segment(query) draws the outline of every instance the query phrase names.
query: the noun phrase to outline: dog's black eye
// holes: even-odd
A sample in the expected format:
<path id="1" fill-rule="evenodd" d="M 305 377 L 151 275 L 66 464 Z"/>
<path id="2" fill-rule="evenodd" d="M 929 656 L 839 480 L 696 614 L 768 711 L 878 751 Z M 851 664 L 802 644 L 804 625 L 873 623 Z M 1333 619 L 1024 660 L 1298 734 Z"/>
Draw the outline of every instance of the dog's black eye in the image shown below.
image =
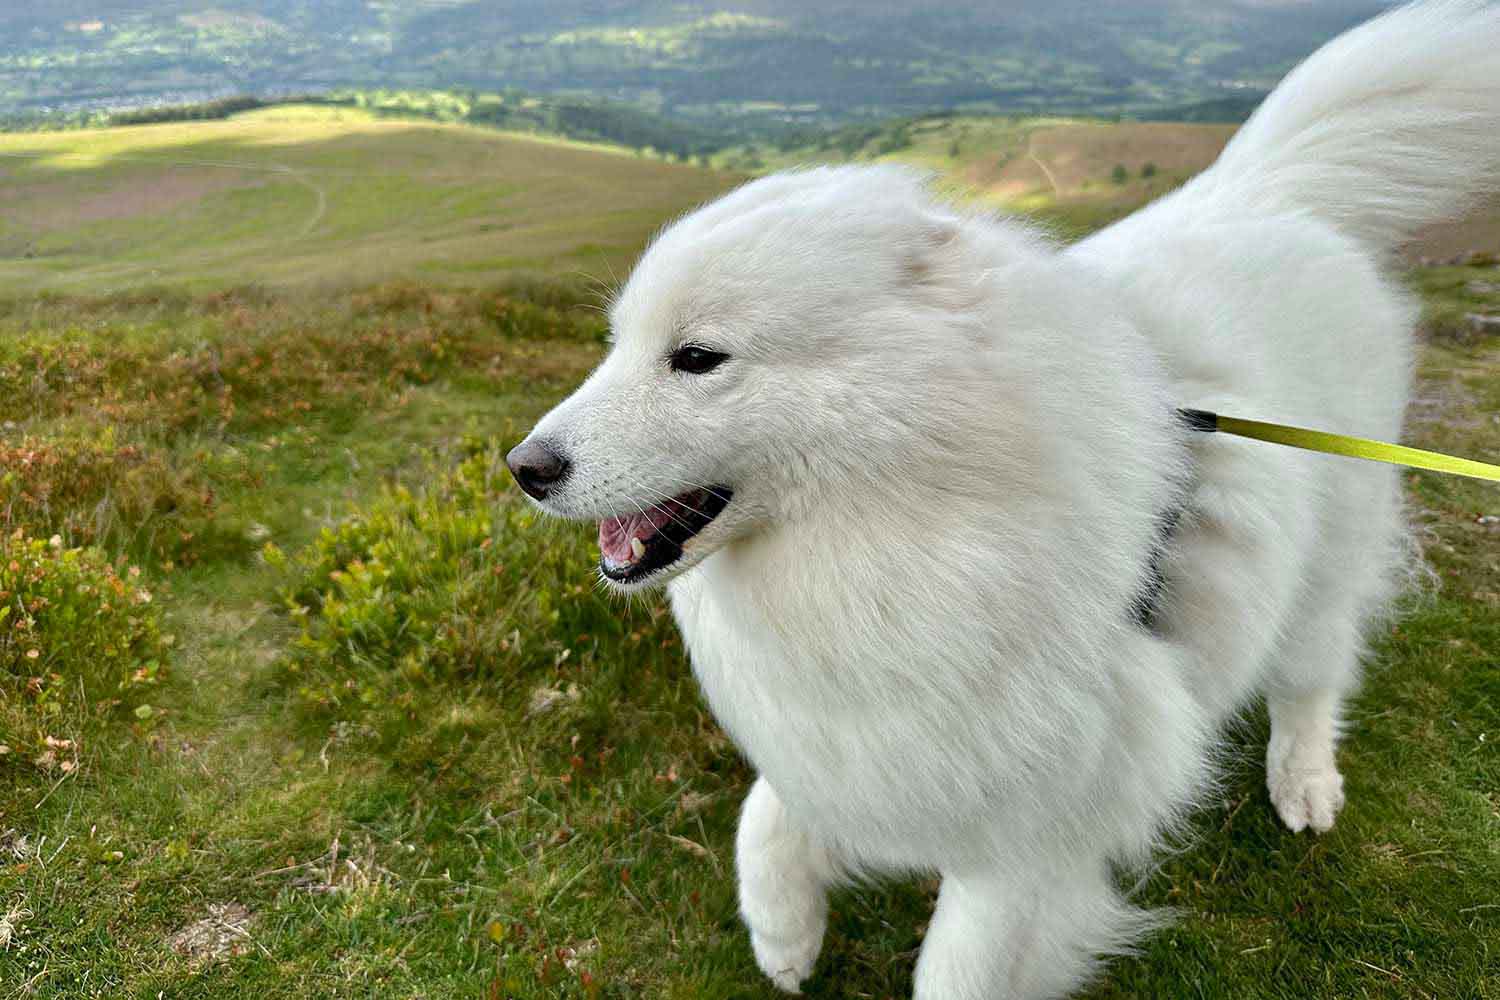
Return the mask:
<path id="1" fill-rule="evenodd" d="M 709 372 L 728 359 L 728 355 L 698 345 L 688 344 L 677 349 L 669 358 L 669 365 L 673 371 L 697 374 Z"/>

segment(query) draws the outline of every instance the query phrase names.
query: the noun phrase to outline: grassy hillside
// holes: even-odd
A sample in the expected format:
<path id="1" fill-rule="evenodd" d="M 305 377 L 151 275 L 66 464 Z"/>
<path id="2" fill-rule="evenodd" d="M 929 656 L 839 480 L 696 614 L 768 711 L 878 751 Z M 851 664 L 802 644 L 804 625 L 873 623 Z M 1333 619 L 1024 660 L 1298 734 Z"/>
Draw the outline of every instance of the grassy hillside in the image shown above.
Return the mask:
<path id="1" fill-rule="evenodd" d="M 451 125 L 381 120 L 356 110 L 289 106 L 248 113 L 226 120 L 56 133 L 0 134 L 0 290 L 99 290 L 153 283 L 207 286 L 241 282 L 322 283 L 404 276 L 441 283 L 474 284 L 514 271 L 606 273 L 624 268 L 663 219 L 727 188 L 733 177 L 671 165 L 619 150 Z"/>
<path id="2" fill-rule="evenodd" d="M 580 379 L 605 350 L 597 300 L 572 290 L 575 267 L 605 280 L 654 225 L 728 182 L 726 175 L 481 133 L 321 116 L 0 140 L 45 158 L 8 162 L 5 240 L 23 224 L 57 256 L 6 260 L 0 293 L 0 998 L 389 998 L 771 1000 L 734 911 L 732 829 L 750 772 L 705 710 L 661 599 L 618 604 L 595 589 L 591 531 L 535 517 L 499 464 L 505 447 Z M 1495 998 L 1500 824 L 1499 498 L 1487 484 L 1413 472 L 1407 495 L 1435 581 L 1377 641 L 1342 752 L 1350 804 L 1329 836 L 1292 835 L 1276 824 L 1259 769 L 1267 724 L 1256 711 L 1233 734 L 1231 767 L 1187 839 L 1135 888 L 1144 903 L 1179 907 L 1180 921 L 1106 974 L 1089 1000 L 1161 997 L 1255 1000 Z M 1500 462 L 1500 341 L 1471 331 L 1468 313 L 1500 313 L 1500 270 L 1429 268 L 1415 277 L 1431 308 L 1409 441 Z M 841 892 L 811 998 L 905 997 L 935 888 L 918 881 Z M 1150 131 L 1072 155 L 1062 138 L 1094 138 L 1090 126 L 1059 122 L 967 125 L 974 170 L 1038 140 L 1065 191 L 1086 188 L 1113 157 L 1150 154 L 1167 183 L 1175 163 Z M 914 134 L 905 155 L 941 166 L 953 136 Z M 195 162 L 269 165 L 258 178 Z"/>
<path id="3" fill-rule="evenodd" d="M 943 114 L 884 122 L 731 147 L 711 157 L 714 164 L 726 169 L 755 172 L 822 163 L 896 161 L 934 172 L 955 196 L 979 201 L 997 209 L 1031 214 L 1063 236 L 1078 236 L 1124 216 L 1178 186 L 1210 165 L 1236 130 L 1236 125 L 1181 122 L 1110 122 L 1097 119 Z M 1408 249 L 1409 259 L 1445 261 L 1475 252 L 1500 253 L 1500 203 L 1498 199 L 1459 222 L 1433 228 Z"/>
<path id="4" fill-rule="evenodd" d="M 713 157 L 714 164 L 736 170 L 768 170 L 818 163 L 896 161 L 936 173 L 956 196 L 980 201 L 997 209 L 1034 214 L 1066 235 L 1077 235 L 1123 215 L 1178 185 L 1213 161 L 1236 126 L 1181 123 L 1107 122 L 1091 119 L 939 115 L 839 130 L 796 144 L 761 143 L 731 148 Z"/>

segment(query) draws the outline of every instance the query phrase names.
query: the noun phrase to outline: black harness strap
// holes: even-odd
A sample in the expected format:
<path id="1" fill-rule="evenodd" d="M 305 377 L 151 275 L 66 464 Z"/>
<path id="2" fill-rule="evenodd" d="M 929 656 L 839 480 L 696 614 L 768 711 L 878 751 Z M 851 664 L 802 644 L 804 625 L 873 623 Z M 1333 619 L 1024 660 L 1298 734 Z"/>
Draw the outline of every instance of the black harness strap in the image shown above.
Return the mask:
<path id="1" fill-rule="evenodd" d="M 1130 616 L 1134 622 L 1152 633 L 1159 633 L 1158 622 L 1161 600 L 1167 583 L 1162 570 L 1162 563 L 1185 509 L 1185 505 L 1179 503 L 1158 515 L 1156 538 L 1148 558 L 1145 579 L 1140 590 L 1131 601 Z"/>
<path id="2" fill-rule="evenodd" d="M 1130 620 L 1154 634 L 1159 634 L 1159 616 L 1166 585 L 1162 565 L 1187 506 L 1184 500 L 1180 498 L 1157 516 L 1156 536 L 1149 554 L 1143 582 L 1139 591 L 1132 599 L 1129 610 Z M 1176 415 L 1189 430 L 1195 432 L 1213 432 L 1217 430 L 1217 415 L 1207 411 L 1183 408 L 1176 411 Z"/>

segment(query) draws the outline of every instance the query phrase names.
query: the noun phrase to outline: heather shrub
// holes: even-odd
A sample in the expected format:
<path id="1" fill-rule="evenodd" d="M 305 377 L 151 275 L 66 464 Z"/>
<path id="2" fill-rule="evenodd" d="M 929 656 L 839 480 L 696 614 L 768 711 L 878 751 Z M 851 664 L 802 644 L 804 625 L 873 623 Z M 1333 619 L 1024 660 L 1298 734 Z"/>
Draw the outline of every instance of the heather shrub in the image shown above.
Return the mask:
<path id="1" fill-rule="evenodd" d="M 9 534 L 19 530 L 39 538 L 60 535 L 69 546 L 96 545 L 115 551 L 128 550 L 178 562 L 193 561 L 193 540 L 212 526 L 217 504 L 214 490 L 191 471 L 174 463 L 162 451 L 141 445 L 119 443 L 112 427 L 92 436 L 24 437 L 13 443 L 0 442 L 0 532 Z"/>
<path id="2" fill-rule="evenodd" d="M 580 639 L 589 645 L 601 634 L 621 631 L 617 609 L 591 585 L 594 555 L 575 526 L 544 524 L 511 486 L 498 442 L 469 440 L 456 465 L 446 472 L 435 471 L 422 491 L 391 485 L 371 504 L 322 534 L 292 559 L 270 545 L 264 550 L 268 562 L 284 566 L 291 579 L 283 598 L 300 632 L 278 671 L 307 709 L 350 719 L 377 709 L 406 708 L 433 682 L 481 681 L 501 685 L 542 674 L 566 660 Z"/>
<path id="3" fill-rule="evenodd" d="M 129 709 L 138 719 L 150 719 L 154 713 L 145 696 L 160 678 L 171 637 L 162 633 L 158 609 L 137 568 L 118 569 L 99 549 L 66 547 L 59 535 L 45 541 L 18 531 L 0 536 L 0 722 L 5 728 L 3 743 L 14 751 L 46 746 L 48 738 L 75 729 L 87 720 Z"/>
<path id="4" fill-rule="evenodd" d="M 607 329 L 600 315 L 566 289 L 543 284 L 509 286 L 497 292 L 445 292 L 397 283 L 377 287 L 352 298 L 347 305 L 289 311 L 262 303 L 252 294 L 191 300 L 192 312 L 141 323 L 110 312 L 94 316 L 75 305 L 64 311 L 71 324 L 23 312 L 0 304 L 0 421 L 23 426 L 49 419 L 149 428 L 162 433 L 242 433 L 302 421 L 308 414 L 371 405 L 408 386 L 428 384 L 441 377 L 477 372 L 500 378 L 524 370 L 530 379 L 575 370 L 592 358 Z M 536 364 L 543 345 L 553 357 L 547 365 Z"/>

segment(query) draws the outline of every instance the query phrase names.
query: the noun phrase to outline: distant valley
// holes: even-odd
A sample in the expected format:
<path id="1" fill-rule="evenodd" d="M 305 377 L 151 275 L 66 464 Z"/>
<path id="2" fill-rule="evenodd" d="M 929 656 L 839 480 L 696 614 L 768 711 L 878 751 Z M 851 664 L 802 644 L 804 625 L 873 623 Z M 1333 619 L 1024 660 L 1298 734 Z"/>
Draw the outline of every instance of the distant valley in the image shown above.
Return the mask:
<path id="1" fill-rule="evenodd" d="M 749 0 L 727 7 L 699 0 L 382 0 L 217 0 L 62 0 L 0 11 L 0 114 L 50 114 L 200 101 L 235 94 L 319 93 L 341 87 L 512 90 L 618 104 L 718 133 L 846 124 L 952 108 L 974 113 L 1083 114 L 1235 120 L 1292 65 L 1328 37 L 1381 9 L 1379 0 L 1313 0 L 1309 2 L 1016 0 L 1006 3 L 948 0 L 914 6 L 892 2 Z"/>

